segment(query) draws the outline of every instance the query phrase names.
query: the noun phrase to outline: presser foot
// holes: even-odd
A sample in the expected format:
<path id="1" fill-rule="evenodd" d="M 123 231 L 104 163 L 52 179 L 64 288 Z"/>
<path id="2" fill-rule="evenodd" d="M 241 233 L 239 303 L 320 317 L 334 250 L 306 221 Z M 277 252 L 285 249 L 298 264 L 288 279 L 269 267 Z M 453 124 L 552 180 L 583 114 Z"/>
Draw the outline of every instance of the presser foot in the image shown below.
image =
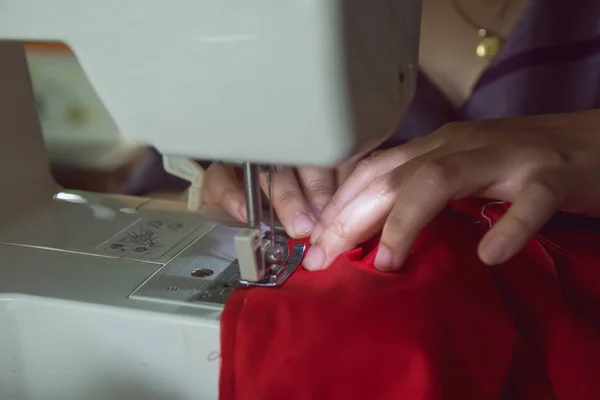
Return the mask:
<path id="1" fill-rule="evenodd" d="M 266 287 L 278 287 L 283 285 L 301 263 L 307 246 L 303 243 L 295 243 L 290 251 L 287 235 L 276 233 L 273 237 L 269 231 L 261 237 L 260 231 L 252 229 L 242 229 L 235 239 L 235 243 L 240 272 L 240 284 L 245 286 Z"/>

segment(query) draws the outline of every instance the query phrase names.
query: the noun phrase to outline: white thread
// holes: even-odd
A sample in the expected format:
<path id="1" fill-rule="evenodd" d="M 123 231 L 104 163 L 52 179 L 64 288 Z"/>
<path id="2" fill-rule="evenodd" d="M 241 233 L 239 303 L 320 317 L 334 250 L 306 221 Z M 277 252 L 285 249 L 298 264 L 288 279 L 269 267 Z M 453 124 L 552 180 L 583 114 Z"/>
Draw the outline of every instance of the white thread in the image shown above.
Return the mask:
<path id="1" fill-rule="evenodd" d="M 488 207 L 495 205 L 500 205 L 505 203 L 505 201 L 493 201 L 495 202 L 490 202 L 485 204 L 482 208 L 481 213 L 482 217 L 487 221 L 490 229 L 492 228 L 493 224 L 493 222 L 491 218 L 486 215 L 486 211 Z"/>

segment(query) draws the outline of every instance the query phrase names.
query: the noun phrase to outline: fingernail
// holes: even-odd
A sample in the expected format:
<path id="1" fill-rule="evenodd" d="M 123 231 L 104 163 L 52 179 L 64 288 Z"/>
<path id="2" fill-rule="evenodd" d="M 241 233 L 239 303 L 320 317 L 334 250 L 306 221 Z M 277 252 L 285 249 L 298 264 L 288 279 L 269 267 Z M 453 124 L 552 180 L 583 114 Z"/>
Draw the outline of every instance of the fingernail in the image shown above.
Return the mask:
<path id="1" fill-rule="evenodd" d="M 506 239 L 502 237 L 497 236 L 485 237 L 481 247 L 481 254 L 480 256 L 483 262 L 488 265 L 496 265 L 505 262 L 507 258 L 506 247 Z"/>
<path id="2" fill-rule="evenodd" d="M 380 244 L 374 261 L 374 264 L 377 269 L 381 271 L 389 271 L 393 269 L 393 256 L 391 251 L 385 244 Z"/>
<path id="3" fill-rule="evenodd" d="M 316 224 L 313 229 L 312 234 L 309 241 L 310 241 L 311 244 L 315 243 L 317 240 L 321 235 L 323 231 L 323 227 L 319 224 Z"/>
<path id="4" fill-rule="evenodd" d="M 247 221 L 247 209 L 245 205 L 243 204 L 238 207 L 238 211 L 240 218 L 241 216 L 242 221 Z"/>
<path id="5" fill-rule="evenodd" d="M 307 214 L 303 213 L 299 213 L 299 214 L 295 216 L 292 222 L 292 228 L 294 232 L 294 237 L 304 236 L 312 230 L 314 226 L 314 222 Z"/>
<path id="6" fill-rule="evenodd" d="M 303 263 L 304 268 L 310 271 L 314 271 L 322 269 L 324 265 L 325 259 L 325 254 L 321 248 L 317 246 L 312 246 L 305 257 Z"/>

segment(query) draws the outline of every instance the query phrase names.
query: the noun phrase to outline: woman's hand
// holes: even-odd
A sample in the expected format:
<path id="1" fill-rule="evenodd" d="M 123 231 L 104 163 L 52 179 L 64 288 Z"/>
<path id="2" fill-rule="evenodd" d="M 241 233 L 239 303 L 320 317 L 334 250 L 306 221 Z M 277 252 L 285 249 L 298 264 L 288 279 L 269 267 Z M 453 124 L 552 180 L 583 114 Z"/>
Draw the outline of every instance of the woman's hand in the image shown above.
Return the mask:
<path id="1" fill-rule="evenodd" d="M 323 211 L 311 237 L 312 246 L 304 261 L 305 269 L 314 270 L 326 268 L 340 254 L 367 240 L 383 228 L 381 240 L 375 263 L 376 268 L 385 271 L 399 270 L 419 232 L 453 199 L 475 196 L 512 202 L 512 206 L 479 243 L 479 258 L 488 265 L 499 264 L 514 256 L 557 210 L 593 216 L 600 216 L 600 111 L 581 113 L 450 124 L 426 137 L 374 155 L 362 161 L 338 190 Z"/>
<path id="2" fill-rule="evenodd" d="M 280 221 L 291 237 L 304 237 L 310 234 L 322 209 L 330 200 L 337 187 L 336 173 L 332 170 L 315 168 L 299 168 L 295 170 L 287 169 L 274 174 L 273 183 L 273 205 Z M 218 164 L 212 164 L 207 171 L 204 186 L 204 198 L 207 204 L 218 205 L 225 209 L 230 215 L 242 222 L 247 222 L 245 194 L 239 169 Z M 268 196 L 266 175 L 261 173 L 261 185 L 264 192 Z"/>

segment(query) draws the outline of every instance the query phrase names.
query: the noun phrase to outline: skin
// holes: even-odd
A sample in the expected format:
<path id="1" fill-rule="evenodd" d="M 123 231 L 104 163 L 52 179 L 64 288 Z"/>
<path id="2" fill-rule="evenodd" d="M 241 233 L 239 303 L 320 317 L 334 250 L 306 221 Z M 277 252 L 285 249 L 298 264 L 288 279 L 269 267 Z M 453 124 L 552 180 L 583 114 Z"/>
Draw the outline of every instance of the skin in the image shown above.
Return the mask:
<path id="1" fill-rule="evenodd" d="M 490 61 L 476 57 L 475 48 L 480 40 L 476 29 L 457 13 L 451 0 L 423 0 L 420 48 L 420 69 L 453 105 L 460 106 L 470 94 L 472 86 Z M 354 168 L 355 163 L 351 162 L 335 170 L 312 168 L 299 168 L 285 171 L 276 175 L 274 181 L 275 193 L 273 204 L 279 219 L 289 235 L 293 237 L 306 237 L 311 235 L 321 211 L 329 202 L 339 186 Z M 205 180 L 204 198 L 208 204 L 219 205 L 234 217 L 243 222 L 247 221 L 244 193 L 239 173 L 234 168 L 213 164 L 208 168 Z M 504 35 L 508 34 L 521 13 L 525 0 L 459 0 L 461 6 L 472 18 Z M 263 176 L 262 187 L 266 194 L 266 181 Z M 503 12 L 499 13 L 506 3 L 510 6 Z"/>
<path id="2" fill-rule="evenodd" d="M 322 210 L 332 197 L 337 187 L 336 171 L 327 169 L 313 168 L 301 168 L 299 169 L 288 169 L 274 174 L 274 190 L 273 205 L 280 221 L 290 236 L 296 238 L 309 236 Z M 221 206 L 231 215 L 243 222 L 247 221 L 246 205 L 242 182 L 236 169 L 213 163 L 208 169 L 205 177 L 204 196 L 206 203 Z M 266 175 L 261 174 L 261 186 L 264 193 L 268 195 Z"/>
<path id="3" fill-rule="evenodd" d="M 475 50 L 481 39 L 475 27 L 470 24 L 457 12 L 452 0 L 422 0 L 422 18 L 419 49 L 419 65 L 421 73 L 427 76 L 428 80 L 437 88 L 452 105 L 460 108 L 470 96 L 474 85 L 484 70 L 488 67 L 490 60 L 479 58 Z M 520 17 L 528 0 L 455 0 L 470 18 L 485 28 L 489 29 L 504 37 L 509 35 Z"/>
<path id="4" fill-rule="evenodd" d="M 274 208 L 281 223 L 291 237 L 300 238 L 310 236 L 322 209 L 328 204 L 338 187 L 338 182 L 343 182 L 354 169 L 356 162 L 350 161 L 335 169 L 329 169 L 308 167 L 295 169 L 286 169 L 281 172 L 275 173 L 273 179 L 274 194 L 273 201 Z M 246 204 L 240 169 L 219 164 L 211 164 L 206 172 L 204 187 L 204 200 L 207 204 L 220 206 L 232 216 L 242 222 L 247 222 Z M 265 174 L 261 174 L 261 186 L 265 195 L 268 195 L 267 179 Z"/>
<path id="5" fill-rule="evenodd" d="M 542 226 L 559 210 L 594 217 L 600 215 L 600 110 L 586 112 L 449 124 L 428 136 L 389 150 L 378 152 L 362 160 L 336 190 L 334 176 L 327 171 L 315 169 L 303 174 L 289 170 L 278 175 L 275 205 L 284 217 L 282 221 L 293 236 L 306 236 L 308 232 L 294 231 L 295 217 L 304 213 L 317 223 L 310 231 L 313 245 L 304 260 L 304 268 L 311 270 L 326 269 L 338 255 L 359 245 L 382 230 L 382 237 L 374 266 L 383 271 L 400 271 L 419 232 L 453 199 L 475 196 L 513 203 L 510 209 L 483 238 L 478 248 L 479 257 L 487 265 L 497 265 L 513 257 Z M 221 204 L 233 215 L 244 221 L 243 192 L 233 169 L 214 165 L 208 179 L 218 179 L 228 174 L 229 178 L 207 183 L 207 200 Z"/>
<path id="6" fill-rule="evenodd" d="M 598 167 L 598 112 L 583 113 L 454 124 L 448 125 L 426 137 L 384 152 L 377 153 L 364 160 L 354 169 L 352 163 L 340 171 L 311 168 L 287 170 L 275 176 L 275 194 L 273 205 L 281 222 L 291 237 L 310 237 L 314 245 L 303 262 L 306 269 L 314 270 L 326 268 L 339 254 L 363 242 L 383 228 L 383 236 L 375 265 L 383 271 L 399 270 L 418 232 L 452 199 L 471 195 L 512 202 L 513 206 L 484 238 L 479 247 L 480 258 L 489 265 L 498 264 L 513 256 L 557 209 L 593 216 L 598 214 L 598 195 L 595 191 Z M 475 57 L 474 49 L 479 40 L 473 27 L 456 14 L 450 0 L 423 0 L 423 17 L 420 50 L 421 70 L 456 107 L 469 96 L 473 85 L 489 61 Z M 238 174 L 234 169 L 215 164 L 208 169 L 205 184 L 205 201 L 219 205 L 242 222 L 246 221 L 244 193 Z M 469 15 L 506 36 L 511 31 L 525 4 L 525 0 L 512 0 L 505 14 L 501 15 L 496 11 L 505 0 L 461 1 L 461 5 Z M 266 181 L 263 176 L 262 187 L 266 193 Z"/>
<path id="7" fill-rule="evenodd" d="M 383 271 L 396 271 L 401 268 L 418 234 L 451 200 L 474 196 L 505 201 L 513 204 L 508 211 L 481 240 L 478 249 L 480 260 L 489 265 L 501 264 L 517 254 L 532 236 L 559 210 L 595 217 L 600 215 L 600 110 L 588 112 L 450 124 L 426 137 L 374 155 L 362 161 L 336 192 L 321 214 L 311 237 L 312 246 L 304 261 L 305 268 L 311 270 L 326 269 L 338 255 L 353 248 L 383 230 L 374 266 Z"/>

